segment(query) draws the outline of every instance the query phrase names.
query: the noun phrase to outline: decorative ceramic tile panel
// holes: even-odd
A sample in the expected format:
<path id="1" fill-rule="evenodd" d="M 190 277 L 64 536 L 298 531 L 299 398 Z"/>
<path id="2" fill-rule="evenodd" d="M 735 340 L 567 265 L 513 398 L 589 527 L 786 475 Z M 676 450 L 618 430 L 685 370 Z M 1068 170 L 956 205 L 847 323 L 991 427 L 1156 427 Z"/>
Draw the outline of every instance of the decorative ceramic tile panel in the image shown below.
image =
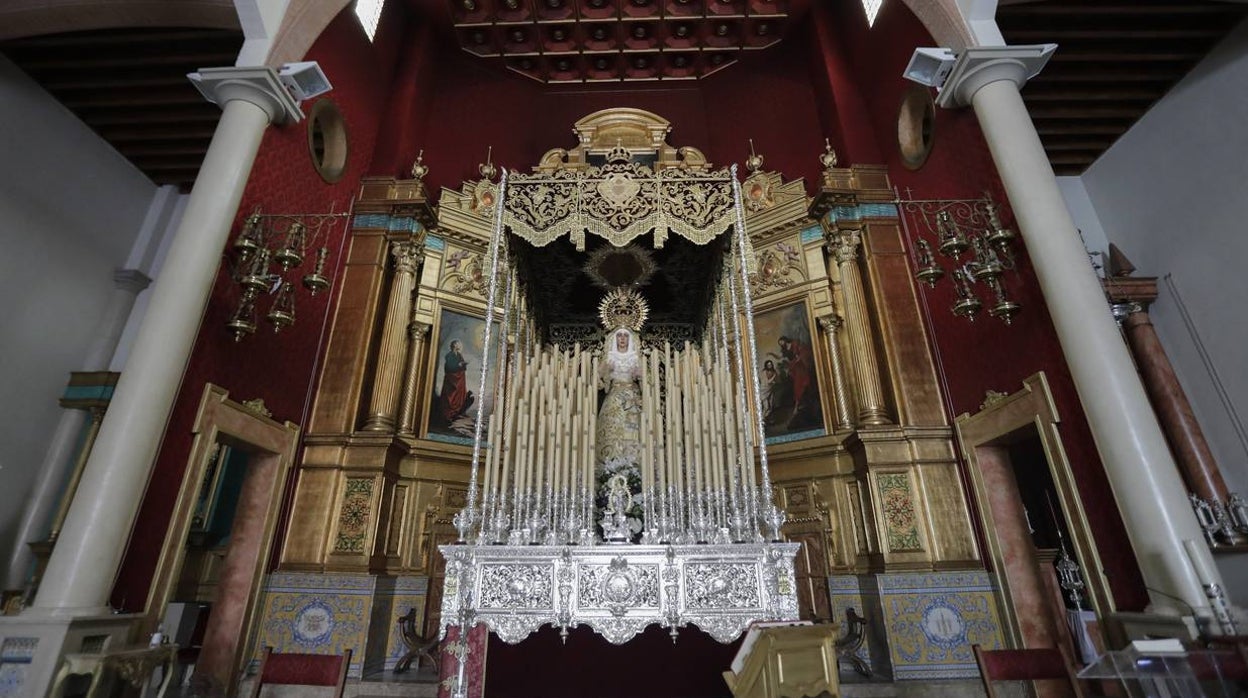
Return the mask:
<path id="1" fill-rule="evenodd" d="M 22 694 L 28 671 L 40 639 L 33 637 L 6 637 L 0 645 L 0 698 L 16 698 Z"/>
<path id="2" fill-rule="evenodd" d="M 273 646 L 277 652 L 296 652 L 326 654 L 338 654 L 349 647 L 354 652 L 349 675 L 359 678 L 368 645 L 368 634 L 377 578 L 370 575 L 275 573 L 269 577 L 259 616 L 256 647 L 258 655 L 265 646 Z"/>
<path id="3" fill-rule="evenodd" d="M 346 481 L 340 510 L 337 534 L 333 552 L 342 553 L 366 553 L 367 533 L 371 512 L 374 481 L 371 477 L 348 477 Z"/>
<path id="4" fill-rule="evenodd" d="M 978 676 L 971 646 L 978 643 L 987 649 L 1001 648 L 1003 643 L 996 595 L 986 571 L 879 575 L 875 576 L 895 679 L 972 678 Z"/>
<path id="5" fill-rule="evenodd" d="M 910 479 L 908 473 L 878 473 L 876 479 L 885 526 L 887 548 L 890 552 L 909 551 L 922 551 L 922 546 L 917 525 L 917 519 Z"/>

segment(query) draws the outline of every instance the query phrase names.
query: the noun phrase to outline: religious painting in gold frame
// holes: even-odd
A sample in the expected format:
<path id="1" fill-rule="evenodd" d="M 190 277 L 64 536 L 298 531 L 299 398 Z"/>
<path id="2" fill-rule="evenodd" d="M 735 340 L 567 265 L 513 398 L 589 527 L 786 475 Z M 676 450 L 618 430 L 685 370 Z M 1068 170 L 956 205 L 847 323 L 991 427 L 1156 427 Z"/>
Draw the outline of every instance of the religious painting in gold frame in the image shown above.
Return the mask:
<path id="1" fill-rule="evenodd" d="M 439 313 L 433 370 L 426 421 L 427 438 L 453 443 L 472 444 L 478 418 L 488 420 L 493 410 L 493 398 L 499 349 L 500 326 L 496 322 L 491 332 L 490 362 L 484 395 L 478 397 L 485 342 L 485 319 L 442 306 Z"/>
<path id="2" fill-rule="evenodd" d="M 759 402 L 763 414 L 764 430 L 767 439 L 790 440 L 825 435 L 825 426 L 811 324 L 806 299 L 795 303 L 756 313 L 754 320 L 756 336 L 759 385 L 760 389 Z"/>

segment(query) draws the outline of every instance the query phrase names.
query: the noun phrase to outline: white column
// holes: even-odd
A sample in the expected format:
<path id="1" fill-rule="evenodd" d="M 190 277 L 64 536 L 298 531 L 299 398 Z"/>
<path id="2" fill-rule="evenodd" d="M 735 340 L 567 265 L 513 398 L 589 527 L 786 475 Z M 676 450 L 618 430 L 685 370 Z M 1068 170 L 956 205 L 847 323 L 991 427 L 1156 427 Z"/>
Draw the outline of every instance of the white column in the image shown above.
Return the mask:
<path id="1" fill-rule="evenodd" d="M 1187 614 L 1185 605 L 1207 612 L 1209 603 L 1184 548 L 1183 540 L 1203 538 L 1167 444 L 1061 194 L 1052 169 L 1018 89 L 1043 66 L 1054 46 L 969 48 L 961 54 L 938 100 L 944 106 L 973 106 L 1016 217 L 1119 508 L 1155 611 Z M 1208 547 L 1200 545 L 1200 555 L 1210 556 Z M 1216 570 L 1209 557 L 1207 567 Z"/>
<path id="2" fill-rule="evenodd" d="M 151 301 L 122 374 L 34 603 L 34 610 L 67 616 L 103 613 L 142 498 L 200 321 L 230 229 L 263 134 L 271 121 L 284 121 L 300 113 L 271 68 L 224 68 L 204 70 L 192 78 L 206 97 L 222 106 L 223 112 L 162 269 L 151 292 Z"/>
<path id="3" fill-rule="evenodd" d="M 52 514 L 57 508 L 71 467 L 75 460 L 75 450 L 90 413 L 81 409 L 66 409 L 62 413 L 41 466 L 35 487 L 23 513 L 5 579 L 5 589 L 20 589 L 26 584 L 33 556 L 27 543 L 45 540 L 49 533 L 48 527 Z M 93 342 L 80 370 L 88 372 L 107 370 L 138 294 L 149 285 L 150 279 L 140 271 L 133 269 L 120 269 L 114 273 L 114 291 L 104 314 L 97 323 Z"/>

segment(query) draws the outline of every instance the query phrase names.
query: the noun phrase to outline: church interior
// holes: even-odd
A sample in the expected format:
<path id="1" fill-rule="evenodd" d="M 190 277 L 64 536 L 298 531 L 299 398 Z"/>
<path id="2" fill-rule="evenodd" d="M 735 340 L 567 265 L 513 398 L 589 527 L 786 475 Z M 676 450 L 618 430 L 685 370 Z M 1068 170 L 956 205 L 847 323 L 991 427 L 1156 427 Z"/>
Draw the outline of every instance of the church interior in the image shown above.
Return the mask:
<path id="1" fill-rule="evenodd" d="M 72 4 L 17 0 L 0 10 L 0 141 L 11 165 L 0 175 L 3 403 L 0 440 L 0 697 L 101 695 L 238 696 L 275 682 L 337 684 L 337 695 L 510 698 L 985 695 L 987 651 L 1057 649 L 1086 680 L 1136 639 L 1176 638 L 1195 657 L 1248 635 L 1248 433 L 1236 407 L 1248 400 L 1242 357 L 1248 238 L 1239 234 L 1248 62 L 1248 4 L 1214 0 L 382 0 L 83 0 Z"/>

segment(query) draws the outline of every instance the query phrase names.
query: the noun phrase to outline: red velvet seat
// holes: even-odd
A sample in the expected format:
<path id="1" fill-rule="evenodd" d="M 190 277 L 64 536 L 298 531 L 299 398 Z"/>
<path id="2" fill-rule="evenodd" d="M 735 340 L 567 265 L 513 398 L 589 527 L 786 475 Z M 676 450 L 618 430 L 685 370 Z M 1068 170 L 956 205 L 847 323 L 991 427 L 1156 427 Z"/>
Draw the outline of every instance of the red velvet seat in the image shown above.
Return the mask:
<path id="1" fill-rule="evenodd" d="M 260 667 L 252 693 L 250 698 L 259 698 L 263 685 L 299 685 L 336 687 L 334 698 L 342 698 L 352 652 L 349 648 L 341 655 L 286 653 L 274 653 L 272 647 L 266 647 L 263 652 Z"/>
<path id="2" fill-rule="evenodd" d="M 1047 648 L 1012 650 L 984 650 L 977 643 L 973 649 L 988 698 L 996 698 L 993 681 L 1022 681 L 1053 680 L 1067 682 L 1075 698 L 1083 698 L 1085 694 L 1081 686 L 1069 653 L 1065 648 Z"/>

